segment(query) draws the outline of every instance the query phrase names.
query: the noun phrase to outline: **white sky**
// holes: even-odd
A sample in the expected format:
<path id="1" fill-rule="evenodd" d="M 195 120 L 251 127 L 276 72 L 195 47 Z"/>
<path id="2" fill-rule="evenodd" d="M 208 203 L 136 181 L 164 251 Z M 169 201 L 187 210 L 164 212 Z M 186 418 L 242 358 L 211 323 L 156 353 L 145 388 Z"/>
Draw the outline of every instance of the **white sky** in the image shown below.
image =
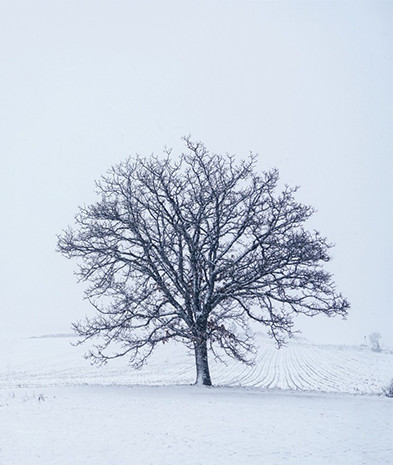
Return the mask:
<path id="1" fill-rule="evenodd" d="M 282 182 L 302 186 L 298 199 L 319 209 L 310 225 L 336 243 L 330 267 L 340 291 L 353 303 L 348 321 L 319 318 L 297 322 L 305 336 L 315 341 L 361 342 L 371 331 L 379 331 L 386 342 L 393 343 L 392 312 L 393 227 L 392 206 L 392 116 L 393 100 L 392 81 L 393 3 L 375 0 L 367 2 L 325 1 L 298 2 L 231 0 L 192 1 L 68 0 L 0 0 L 0 198 L 1 218 L 0 239 L 1 333 L 40 334 L 69 331 L 70 324 L 90 310 L 72 273 L 75 265 L 56 253 L 56 234 L 73 221 L 78 205 L 95 201 L 94 180 L 129 155 L 159 153 L 164 145 L 181 149 L 181 136 L 191 134 L 213 151 L 246 156 L 250 150 L 260 153 L 260 169 L 280 168 Z"/>

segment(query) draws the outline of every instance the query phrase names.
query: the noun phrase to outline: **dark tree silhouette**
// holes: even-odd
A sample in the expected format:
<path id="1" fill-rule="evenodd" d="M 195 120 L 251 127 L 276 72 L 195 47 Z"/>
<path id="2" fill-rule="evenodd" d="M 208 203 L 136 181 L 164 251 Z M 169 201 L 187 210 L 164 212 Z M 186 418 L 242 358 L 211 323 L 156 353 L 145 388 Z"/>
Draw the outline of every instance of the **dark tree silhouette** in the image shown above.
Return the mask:
<path id="1" fill-rule="evenodd" d="M 331 246 L 319 233 L 304 230 L 304 224 L 314 210 L 293 200 L 296 188 L 286 187 L 277 194 L 278 170 L 256 173 L 256 158 L 251 155 L 247 161 L 236 162 L 234 157 L 210 154 L 203 145 L 184 138 L 187 149 L 175 162 L 169 149 L 163 159 L 136 157 L 114 167 L 96 185 L 101 199 L 94 205 L 79 208 L 75 228 L 64 231 L 58 240 L 58 250 L 67 257 L 78 258 L 78 278 L 90 284 L 85 293 L 98 312 L 95 317 L 74 324 L 74 328 L 81 337 L 80 343 L 98 336 L 99 343 L 88 355 L 100 363 L 126 354 L 134 367 L 141 367 L 158 343 L 173 339 L 181 341 L 194 351 L 196 364 L 196 384 L 211 385 L 207 354 L 211 349 L 216 355 L 225 351 L 230 357 L 251 364 L 254 347 L 249 324 L 253 321 L 268 327 L 279 347 L 292 333 L 294 316 L 298 314 L 312 316 L 322 313 L 328 316 L 340 315 L 345 317 L 349 304 L 336 290 L 330 274 L 322 269 L 322 265 L 330 260 L 329 253 Z"/>

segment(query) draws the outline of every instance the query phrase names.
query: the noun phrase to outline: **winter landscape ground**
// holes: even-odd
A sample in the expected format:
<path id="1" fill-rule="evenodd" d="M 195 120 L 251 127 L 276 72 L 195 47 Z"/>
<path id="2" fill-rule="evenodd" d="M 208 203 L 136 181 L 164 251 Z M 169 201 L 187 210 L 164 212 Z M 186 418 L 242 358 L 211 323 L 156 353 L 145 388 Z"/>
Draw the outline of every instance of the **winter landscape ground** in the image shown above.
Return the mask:
<path id="1" fill-rule="evenodd" d="M 132 370 L 122 358 L 102 367 L 91 366 L 82 356 L 86 347 L 71 347 L 72 337 L 4 338 L 1 343 L 0 370 L 0 465 L 157 464 L 283 464 L 388 465 L 393 463 L 393 400 L 382 394 L 393 374 L 393 353 L 388 350 L 376 354 L 366 347 L 320 346 L 301 340 L 293 341 L 279 352 L 269 339 L 259 336 L 258 341 L 259 351 L 255 366 L 249 367 L 233 362 L 222 364 L 211 361 L 214 388 L 195 387 L 193 359 L 187 355 L 180 345 L 164 344 L 142 371 Z"/>

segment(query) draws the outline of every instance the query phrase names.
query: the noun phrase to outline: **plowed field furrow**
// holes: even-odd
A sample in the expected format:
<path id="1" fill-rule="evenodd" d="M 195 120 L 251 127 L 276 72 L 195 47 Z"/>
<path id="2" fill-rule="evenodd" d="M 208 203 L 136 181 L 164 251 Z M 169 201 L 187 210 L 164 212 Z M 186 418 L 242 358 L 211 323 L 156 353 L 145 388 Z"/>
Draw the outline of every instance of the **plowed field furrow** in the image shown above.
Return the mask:
<path id="1" fill-rule="evenodd" d="M 255 373 L 255 369 L 259 364 L 259 360 L 257 360 L 255 366 L 244 366 L 244 369 L 237 372 L 237 374 L 233 376 L 231 380 L 230 385 L 234 386 L 237 385 L 248 386 L 252 385 L 254 379 L 256 375 Z M 233 373 L 235 370 L 234 368 Z"/>
<path id="2" fill-rule="evenodd" d="M 360 358 L 356 358 L 345 353 L 332 350 L 328 354 L 330 363 L 338 367 L 345 367 L 345 372 L 356 374 L 363 370 L 362 369 L 364 365 L 361 362 Z"/>
<path id="3" fill-rule="evenodd" d="M 315 352 L 314 353 L 309 351 L 307 354 L 307 362 L 308 366 L 312 368 L 315 374 L 319 376 L 320 379 L 332 382 L 340 379 L 339 375 L 338 377 L 335 372 L 331 370 L 332 366 L 330 360 L 327 360 L 327 364 L 325 358 Z"/>
<path id="4" fill-rule="evenodd" d="M 292 361 L 294 362 L 292 366 L 293 372 L 297 374 L 292 376 L 297 378 L 296 389 L 309 389 L 311 390 L 315 388 L 316 383 L 314 378 L 310 376 L 308 369 L 307 371 L 306 359 L 305 354 L 307 353 L 300 349 L 301 350 L 292 351 L 293 355 Z"/>
<path id="5" fill-rule="evenodd" d="M 301 367 L 303 372 L 303 378 L 312 380 L 314 387 L 318 390 L 333 390 L 337 388 L 335 381 L 327 376 L 325 372 L 321 369 L 320 364 L 315 362 L 315 361 L 309 352 L 303 354 L 303 363 Z"/>
<path id="6" fill-rule="evenodd" d="M 272 362 L 273 355 L 273 351 L 272 347 L 267 346 L 263 346 L 259 352 L 255 367 L 255 374 L 256 376 L 253 385 L 255 387 L 264 387 L 266 380 L 269 376 L 269 368 Z"/>
<path id="7" fill-rule="evenodd" d="M 311 363 L 318 364 L 319 372 L 323 380 L 328 381 L 329 385 L 336 389 L 342 389 L 343 386 L 350 388 L 353 381 L 353 378 L 358 379 L 359 374 L 353 370 L 348 366 L 348 362 L 342 359 L 339 363 L 337 359 L 334 361 L 333 357 L 328 356 L 331 354 L 322 354 L 310 353 L 310 359 Z"/>
<path id="8" fill-rule="evenodd" d="M 277 350 L 276 349 L 273 353 L 272 359 L 272 363 L 269 370 L 271 373 L 271 381 L 265 385 L 268 388 L 274 388 L 278 387 L 280 376 L 280 365 L 278 359 L 279 355 Z"/>
<path id="9" fill-rule="evenodd" d="M 262 368 L 261 378 L 258 384 L 261 387 L 266 388 L 272 384 L 275 376 L 274 370 L 275 348 L 267 346 L 265 349 L 267 353 L 267 356 L 263 365 Z"/>
<path id="10" fill-rule="evenodd" d="M 245 385 L 245 381 L 249 375 L 250 367 L 244 364 L 234 362 L 230 362 L 227 364 L 223 364 L 215 365 L 214 373 L 217 378 L 219 384 L 224 384 L 232 386 L 239 385 Z M 237 368 L 235 367 L 239 364 L 242 365 Z"/>
<path id="11" fill-rule="evenodd" d="M 290 350 L 288 354 L 288 376 L 290 380 L 290 388 L 296 390 L 300 389 L 300 390 L 312 386 L 307 381 L 303 380 L 300 375 L 300 365 L 297 356 L 296 351 Z"/>
<path id="12" fill-rule="evenodd" d="M 287 357 L 286 371 L 288 382 L 288 387 L 291 389 L 299 389 L 301 388 L 300 384 L 298 380 L 298 367 L 296 364 L 294 356 L 294 352 L 291 348 L 288 350 Z"/>

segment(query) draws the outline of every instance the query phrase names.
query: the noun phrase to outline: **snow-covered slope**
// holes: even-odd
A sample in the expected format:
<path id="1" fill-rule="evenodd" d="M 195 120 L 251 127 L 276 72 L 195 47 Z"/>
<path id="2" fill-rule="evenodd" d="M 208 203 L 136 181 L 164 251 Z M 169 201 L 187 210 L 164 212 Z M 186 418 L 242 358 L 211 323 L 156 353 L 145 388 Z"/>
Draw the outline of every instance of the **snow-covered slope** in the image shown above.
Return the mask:
<path id="1" fill-rule="evenodd" d="M 278 350 L 270 340 L 261 337 L 257 339 L 259 349 L 255 365 L 250 367 L 235 361 L 226 359 L 226 363 L 220 363 L 211 358 L 211 371 L 214 385 L 255 387 L 267 389 L 273 389 L 336 392 L 342 393 L 381 394 L 393 377 L 393 352 L 375 353 L 366 348 L 341 346 L 319 346 L 304 342 L 291 341 L 288 346 Z M 46 337 L 2 341 L 0 361 L 0 387 L 25 386 L 37 387 L 42 386 L 89 384 L 109 385 L 114 384 L 132 385 L 137 384 L 151 385 L 190 384 L 194 383 L 194 361 L 180 344 L 165 344 L 158 348 L 146 366 L 137 371 L 128 366 L 125 359 L 115 360 L 102 367 L 92 366 L 83 357 L 86 347 L 81 346 L 73 347 L 70 342 L 76 342 L 74 337 Z"/>

